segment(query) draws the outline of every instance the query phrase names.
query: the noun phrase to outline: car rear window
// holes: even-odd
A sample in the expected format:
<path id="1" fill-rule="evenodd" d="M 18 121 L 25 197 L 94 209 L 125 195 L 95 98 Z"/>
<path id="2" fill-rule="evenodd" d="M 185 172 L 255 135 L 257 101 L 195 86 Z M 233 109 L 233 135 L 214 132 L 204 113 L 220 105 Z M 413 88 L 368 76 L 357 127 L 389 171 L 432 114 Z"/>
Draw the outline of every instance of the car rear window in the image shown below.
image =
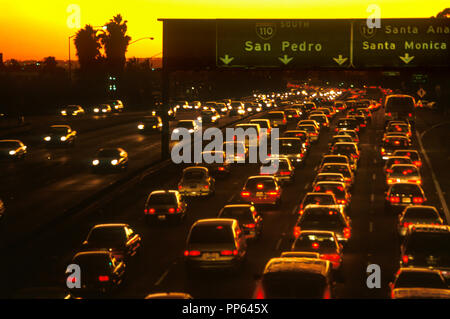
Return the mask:
<path id="1" fill-rule="evenodd" d="M 442 279 L 437 273 L 425 272 L 414 271 L 410 272 L 411 271 L 405 271 L 400 274 L 395 283 L 395 288 L 428 288 L 447 289 L 448 287 Z"/>
<path id="2" fill-rule="evenodd" d="M 123 227 L 99 227 L 101 228 L 96 228 L 91 231 L 88 238 L 88 242 L 91 244 L 99 243 L 100 244 L 116 243 L 117 244 L 124 243 L 126 240 L 126 236 Z"/>
<path id="3" fill-rule="evenodd" d="M 416 161 L 420 159 L 419 158 L 418 153 L 414 151 L 415 152 L 409 151 L 396 151 L 395 155 L 398 156 L 403 156 L 410 157 L 412 161 Z"/>
<path id="4" fill-rule="evenodd" d="M 328 227 L 342 227 L 345 225 L 340 213 L 334 209 L 326 208 L 309 208 L 311 209 L 306 209 L 300 220 L 300 226 L 307 227 L 311 230 L 311 227 L 317 227 L 313 229 L 328 229 Z"/>
<path id="5" fill-rule="evenodd" d="M 429 208 L 415 207 L 411 207 L 405 212 L 404 219 L 407 220 L 409 219 L 414 220 L 429 220 L 430 222 L 434 222 L 438 219 L 438 215 L 437 214 L 433 209 Z"/>
<path id="6" fill-rule="evenodd" d="M 414 232 L 407 241 L 406 246 L 406 253 L 412 252 L 419 253 L 424 253 L 430 255 L 436 253 L 441 256 L 445 256 L 450 259 L 450 250 L 447 248 L 450 247 L 450 232 L 431 232 Z"/>
<path id="7" fill-rule="evenodd" d="M 148 202 L 149 205 L 168 205 L 177 203 L 176 196 L 174 193 L 168 193 L 166 194 L 154 194 L 149 197 Z"/>
<path id="8" fill-rule="evenodd" d="M 314 191 L 319 192 L 332 192 L 335 196 L 336 198 L 341 199 L 345 198 L 345 190 L 343 186 L 339 185 L 325 183 L 321 183 L 321 184 L 315 186 Z"/>
<path id="9" fill-rule="evenodd" d="M 300 298 L 304 299 L 319 298 L 323 297 L 327 282 L 325 276 L 318 274 L 313 274 L 308 272 L 292 271 L 289 272 L 283 271 L 281 272 L 276 272 L 268 273 L 263 276 L 262 282 L 265 298 L 280 298 L 285 299 Z"/>
<path id="10" fill-rule="evenodd" d="M 334 199 L 332 195 L 326 195 L 322 194 L 318 195 L 309 194 L 307 195 L 306 195 L 303 202 L 303 206 L 306 207 L 306 205 L 312 204 L 319 205 L 334 205 L 336 204 Z"/>
<path id="11" fill-rule="evenodd" d="M 409 195 L 420 197 L 422 196 L 422 193 L 418 185 L 412 184 L 394 184 L 391 189 L 390 194 L 393 195 L 393 194 L 398 195 L 398 194 Z"/>
<path id="12" fill-rule="evenodd" d="M 262 190 L 269 189 L 274 189 L 276 186 L 274 181 L 275 180 L 271 179 L 254 178 L 248 180 L 245 186 L 246 189 L 252 190 L 256 190 L 258 189 L 257 185 L 260 184 L 264 185 L 263 186 Z"/>
<path id="13" fill-rule="evenodd" d="M 325 181 L 343 181 L 343 176 L 336 175 L 332 174 L 318 174 L 316 178 L 316 182 Z"/>
<path id="14" fill-rule="evenodd" d="M 386 139 L 385 139 L 382 144 L 382 147 L 402 147 L 406 147 L 408 146 L 408 142 L 406 139 L 402 138 L 399 138 L 391 137 Z"/>
<path id="15" fill-rule="evenodd" d="M 332 149 L 333 153 L 355 153 L 356 155 L 357 151 L 356 146 L 353 144 L 335 144 Z"/>
<path id="16" fill-rule="evenodd" d="M 351 178 L 351 174 L 347 166 L 337 165 L 325 165 L 321 170 L 322 173 L 338 173 L 342 174 L 345 178 Z"/>
<path id="17" fill-rule="evenodd" d="M 196 225 L 192 230 L 189 240 L 190 244 L 197 243 L 203 243 L 207 244 L 216 243 L 228 243 L 233 241 L 233 234 L 230 226 L 226 225 Z"/>
<path id="18" fill-rule="evenodd" d="M 302 125 L 297 127 L 299 128 L 297 129 L 300 129 L 307 132 L 315 132 L 316 130 L 314 126 L 312 125 Z"/>
<path id="19" fill-rule="evenodd" d="M 192 170 L 185 172 L 183 176 L 183 179 L 190 180 L 199 180 L 205 178 L 206 174 L 205 171 L 201 170 Z"/>
<path id="20" fill-rule="evenodd" d="M 414 110 L 414 105 L 413 98 L 411 97 L 389 97 L 386 103 L 386 113 L 393 112 L 410 112 Z"/>
<path id="21" fill-rule="evenodd" d="M 222 212 L 220 216 L 222 218 L 229 218 L 236 219 L 240 221 L 253 221 L 253 215 L 249 207 L 225 207 Z"/>
<path id="22" fill-rule="evenodd" d="M 301 234 L 296 239 L 293 246 L 292 251 L 307 251 L 323 253 L 334 253 L 338 250 L 337 244 L 335 240 L 332 236 L 324 234 Z"/>
<path id="23" fill-rule="evenodd" d="M 284 119 L 284 114 L 282 113 L 269 113 L 267 116 L 271 119 Z"/>
<path id="24" fill-rule="evenodd" d="M 386 163 L 386 167 L 389 167 L 396 164 L 412 164 L 412 162 L 410 158 L 406 157 L 398 157 L 392 158 L 392 157 L 388 159 Z"/>
<path id="25" fill-rule="evenodd" d="M 395 165 L 391 167 L 392 173 L 390 174 L 397 176 L 413 176 L 418 175 L 418 171 L 416 167 L 414 166 L 403 166 Z"/>
<path id="26" fill-rule="evenodd" d="M 268 128 L 268 124 L 267 121 L 253 121 L 250 123 L 259 124 L 261 128 L 266 128 L 266 129 Z"/>

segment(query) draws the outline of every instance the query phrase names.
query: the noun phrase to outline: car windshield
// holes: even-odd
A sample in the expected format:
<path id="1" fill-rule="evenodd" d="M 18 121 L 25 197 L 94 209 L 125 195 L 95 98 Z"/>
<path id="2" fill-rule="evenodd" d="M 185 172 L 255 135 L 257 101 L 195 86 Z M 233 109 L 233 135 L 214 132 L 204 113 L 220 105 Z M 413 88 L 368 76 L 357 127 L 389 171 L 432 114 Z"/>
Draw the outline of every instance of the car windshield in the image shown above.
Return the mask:
<path id="1" fill-rule="evenodd" d="M 274 298 L 290 299 L 294 298 L 307 299 L 311 299 L 322 298 L 327 284 L 325 277 L 319 274 L 315 274 L 307 272 L 293 271 L 288 272 L 283 271 L 279 272 L 266 273 L 263 277 L 262 282 L 265 298 L 269 299 Z"/>
<path id="2" fill-rule="evenodd" d="M 51 127 L 49 131 L 49 133 L 54 134 L 66 134 L 68 133 L 68 129 L 65 127 Z"/>
<path id="3" fill-rule="evenodd" d="M 156 194 L 153 194 L 149 197 L 148 201 L 148 205 L 168 205 L 175 204 L 177 203 L 176 196 L 174 193 L 160 193 Z"/>
<path id="4" fill-rule="evenodd" d="M 399 148 L 400 147 L 406 147 L 408 146 L 408 142 L 407 139 L 403 138 L 399 138 L 392 137 L 385 139 L 382 144 L 382 147 L 388 148 L 391 147 Z"/>
<path id="5" fill-rule="evenodd" d="M 406 210 L 404 217 L 404 220 L 419 220 L 424 221 L 435 222 L 438 220 L 438 216 L 436 212 L 432 208 L 416 207 L 411 207 Z"/>
<path id="6" fill-rule="evenodd" d="M 386 167 L 391 167 L 392 165 L 399 164 L 412 164 L 412 162 L 410 158 L 406 157 L 392 157 L 388 159 L 386 163 Z"/>
<path id="7" fill-rule="evenodd" d="M 279 143 L 279 154 L 296 154 L 301 153 L 301 150 L 302 144 L 300 140 L 294 140 L 296 139 L 288 140 L 281 140 L 280 138 Z"/>
<path id="8" fill-rule="evenodd" d="M 391 189 L 390 193 L 393 194 L 400 194 L 410 196 L 410 195 L 416 197 L 422 197 L 422 193 L 418 185 L 412 184 L 394 184 Z"/>
<path id="9" fill-rule="evenodd" d="M 323 158 L 322 164 L 329 163 L 342 163 L 347 164 L 348 162 L 348 158 L 343 156 L 328 156 Z"/>
<path id="10" fill-rule="evenodd" d="M 282 113 L 270 113 L 266 116 L 268 116 L 268 118 L 273 119 L 284 119 L 284 114 Z"/>
<path id="11" fill-rule="evenodd" d="M 113 149 L 106 149 L 104 150 L 100 150 L 98 154 L 98 157 L 115 157 L 119 156 L 120 151 Z"/>
<path id="12" fill-rule="evenodd" d="M 206 176 L 206 174 L 204 170 L 188 170 L 190 171 L 186 171 L 183 176 L 183 179 L 188 180 L 200 180 L 205 178 Z"/>
<path id="13" fill-rule="evenodd" d="M 341 165 L 334 165 L 326 164 L 321 170 L 322 173 L 341 173 L 346 178 L 350 178 L 351 176 L 350 172 L 347 166 Z"/>
<path id="14" fill-rule="evenodd" d="M 440 276 L 436 273 L 429 272 L 409 271 L 405 271 L 400 274 L 395 283 L 395 288 L 428 288 L 447 289 L 447 286 Z"/>
<path id="15" fill-rule="evenodd" d="M 249 222 L 253 221 L 253 216 L 250 207 L 225 207 L 221 213 L 220 216 L 222 218 L 230 218 L 239 220 L 241 222 Z"/>
<path id="16" fill-rule="evenodd" d="M 145 121 L 143 122 L 150 124 L 157 124 L 159 123 L 158 118 L 147 118 L 143 120 Z"/>
<path id="17" fill-rule="evenodd" d="M 450 232 L 414 232 L 411 236 L 407 241 L 406 246 L 406 254 L 415 253 L 431 255 L 436 255 L 444 257 L 450 262 L 450 250 L 447 248 L 450 247 Z"/>
<path id="18" fill-rule="evenodd" d="M 203 244 L 224 243 L 228 243 L 233 242 L 233 236 L 232 231 L 230 226 L 226 225 L 222 226 L 223 225 L 198 225 L 193 228 L 189 239 L 189 243 L 194 244 Z"/>
<path id="19" fill-rule="evenodd" d="M 270 178 L 253 178 L 248 180 L 245 186 L 245 189 L 254 190 L 262 190 L 262 191 L 271 189 L 275 189 L 276 186 L 274 180 Z M 259 186 L 257 185 L 263 185 L 261 186 L 257 187 Z"/>
<path id="20" fill-rule="evenodd" d="M 386 111 L 387 113 L 392 112 L 410 112 L 414 110 L 414 105 L 413 98 L 411 97 L 389 97 L 386 103 Z"/>
<path id="21" fill-rule="evenodd" d="M 345 225 L 340 213 L 337 210 L 328 208 L 311 208 L 305 210 L 304 214 L 302 215 L 300 223 L 300 227 L 306 227 L 309 229 L 313 228 L 316 229 L 329 229 L 329 227 L 342 227 Z"/>
<path id="22" fill-rule="evenodd" d="M 309 195 L 306 195 L 303 202 L 303 206 L 305 207 L 310 204 L 317 205 L 334 205 L 336 204 L 333 196 L 330 194 L 325 195 L 325 194 L 316 195 L 312 194 L 307 194 Z"/>
<path id="23" fill-rule="evenodd" d="M 126 242 L 125 230 L 121 227 L 100 227 L 93 229 L 88 238 L 88 244 L 98 244 L 102 245 L 113 244 L 122 244 Z M 104 248 L 110 248 L 109 246 Z M 102 247 L 97 247 L 100 248 Z"/>

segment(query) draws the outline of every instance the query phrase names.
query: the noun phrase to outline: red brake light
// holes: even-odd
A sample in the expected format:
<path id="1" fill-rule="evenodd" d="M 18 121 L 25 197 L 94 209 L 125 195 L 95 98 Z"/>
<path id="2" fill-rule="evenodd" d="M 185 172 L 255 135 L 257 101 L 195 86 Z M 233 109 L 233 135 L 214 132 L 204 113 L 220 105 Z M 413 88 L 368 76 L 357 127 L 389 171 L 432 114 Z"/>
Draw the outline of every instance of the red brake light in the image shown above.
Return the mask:
<path id="1" fill-rule="evenodd" d="M 420 161 L 415 161 L 412 163 L 418 167 L 421 167 L 422 166 L 422 162 Z"/>
<path id="2" fill-rule="evenodd" d="M 319 243 L 315 242 L 313 243 L 312 244 L 312 248 L 317 249 L 319 248 Z"/>
<path id="3" fill-rule="evenodd" d="M 390 200 L 391 203 L 399 203 L 400 201 L 400 197 L 396 196 L 391 196 L 389 200 Z"/>
<path id="4" fill-rule="evenodd" d="M 155 213 L 155 209 L 154 208 L 150 208 L 150 209 L 147 210 L 146 208 L 144 211 L 145 213 L 154 214 Z"/>
<path id="5" fill-rule="evenodd" d="M 184 253 L 184 254 L 186 257 L 189 256 L 199 256 L 201 255 L 200 251 L 196 250 L 188 251 L 187 249 Z"/>
<path id="6" fill-rule="evenodd" d="M 262 184 L 257 184 L 257 189 L 261 189 L 260 190 L 264 188 L 264 185 Z"/>
<path id="7" fill-rule="evenodd" d="M 409 222 L 404 222 L 403 225 L 404 228 L 408 228 L 409 226 L 409 225 L 413 224 Z"/>
<path id="8" fill-rule="evenodd" d="M 406 264 L 409 262 L 409 259 L 407 255 L 403 255 L 402 258 L 403 263 Z"/>
<path id="9" fill-rule="evenodd" d="M 105 275 L 103 276 L 99 276 L 98 279 L 100 282 L 105 282 L 109 281 L 109 276 Z"/>
<path id="10" fill-rule="evenodd" d="M 270 191 L 269 190 L 268 195 L 273 196 L 278 196 L 279 195 L 278 191 Z"/>
<path id="11" fill-rule="evenodd" d="M 349 227 L 345 227 L 343 231 L 344 237 L 348 239 L 351 237 L 351 229 Z"/>
<path id="12" fill-rule="evenodd" d="M 182 185 L 180 185 L 179 184 L 178 189 L 182 189 Z"/>
<path id="13" fill-rule="evenodd" d="M 219 167 L 218 170 L 220 171 L 224 171 L 225 168 L 223 167 Z"/>
<path id="14" fill-rule="evenodd" d="M 175 209 L 173 208 L 169 208 L 168 212 L 170 213 L 174 213 L 175 211 Z"/>
<path id="15" fill-rule="evenodd" d="M 204 185 L 204 188 L 207 189 L 209 188 L 209 185 Z"/>
<path id="16" fill-rule="evenodd" d="M 246 191 L 242 191 L 241 193 L 241 197 L 249 197 L 250 196 L 250 192 Z"/>
<path id="17" fill-rule="evenodd" d="M 283 171 L 279 173 L 281 174 L 280 175 L 284 176 L 289 175 L 292 173 L 289 171 Z"/>
<path id="18" fill-rule="evenodd" d="M 413 197 L 413 203 L 418 204 L 420 204 L 424 202 L 424 199 L 421 197 Z"/>
<path id="19" fill-rule="evenodd" d="M 298 237 L 300 234 L 301 229 L 300 228 L 299 226 L 295 226 L 294 229 L 294 237 Z"/>
<path id="20" fill-rule="evenodd" d="M 244 227 L 249 228 L 254 228 L 257 226 L 253 223 L 249 224 L 244 224 Z"/>

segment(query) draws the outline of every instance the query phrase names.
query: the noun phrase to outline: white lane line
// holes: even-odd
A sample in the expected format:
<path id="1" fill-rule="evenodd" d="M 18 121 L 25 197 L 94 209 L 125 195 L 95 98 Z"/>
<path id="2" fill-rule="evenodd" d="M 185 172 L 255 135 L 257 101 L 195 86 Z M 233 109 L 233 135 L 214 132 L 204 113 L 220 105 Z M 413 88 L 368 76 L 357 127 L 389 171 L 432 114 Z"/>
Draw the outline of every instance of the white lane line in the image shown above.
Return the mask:
<path id="1" fill-rule="evenodd" d="M 305 190 L 309 188 L 309 184 L 310 183 L 306 184 L 304 188 Z"/>
<path id="2" fill-rule="evenodd" d="M 377 164 L 377 162 L 376 158 L 374 158 L 373 163 L 376 164 Z"/>
<path id="3" fill-rule="evenodd" d="M 437 180 L 436 176 L 432 167 L 431 162 L 423 146 L 421 138 L 421 137 L 416 129 L 416 134 L 417 138 L 421 151 L 430 170 L 433 181 L 435 187 L 440 201 L 444 211 L 445 217 L 446 215 L 447 222 L 450 222 L 450 215 L 449 210 L 444 197 L 439 183 Z"/>
<path id="4" fill-rule="evenodd" d="M 170 270 L 170 268 L 166 270 L 154 285 L 154 286 L 158 286 L 164 279 L 168 274 Z"/>
<path id="5" fill-rule="evenodd" d="M 376 178 L 376 174 L 374 172 L 372 175 L 372 178 L 375 182 Z"/>
<path id="6" fill-rule="evenodd" d="M 277 242 L 276 246 L 276 250 L 279 250 L 282 240 L 283 237 L 281 237 Z"/>
<path id="7" fill-rule="evenodd" d="M 370 222 L 369 225 L 369 232 L 373 232 L 373 222 Z"/>
<path id="8" fill-rule="evenodd" d="M 294 206 L 291 212 L 291 215 L 294 215 L 295 214 L 297 210 L 297 206 Z"/>
<path id="9" fill-rule="evenodd" d="M 373 203 L 375 199 L 375 195 L 373 192 L 370 197 L 370 201 Z"/>

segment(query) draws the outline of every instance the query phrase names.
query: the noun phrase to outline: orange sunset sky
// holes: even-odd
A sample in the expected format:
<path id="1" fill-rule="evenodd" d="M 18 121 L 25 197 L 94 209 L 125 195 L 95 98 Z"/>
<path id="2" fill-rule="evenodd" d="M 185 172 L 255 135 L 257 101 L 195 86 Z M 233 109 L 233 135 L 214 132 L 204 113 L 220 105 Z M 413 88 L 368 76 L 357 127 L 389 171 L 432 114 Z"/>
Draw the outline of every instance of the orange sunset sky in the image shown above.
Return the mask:
<path id="1" fill-rule="evenodd" d="M 66 10 L 70 4 L 77 4 L 80 9 L 81 26 L 88 24 L 100 27 L 115 14 L 120 13 L 128 20 L 128 32 L 133 40 L 151 36 L 156 40 L 144 40 L 133 44 L 129 47 L 127 58 L 135 57 L 144 58 L 159 54 L 162 50 L 162 22 L 158 22 L 157 18 L 325 18 L 366 18 L 370 15 L 366 10 L 369 4 L 377 4 L 381 9 L 381 18 L 426 18 L 434 16 L 448 6 L 448 0 L 432 0 L 428 1 L 418 0 L 352 0 L 245 0 L 120 0 L 71 0 L 67 1 L 33 0 L 12 1 L 0 0 L 0 52 L 5 60 L 13 58 L 20 60 L 33 59 L 41 59 L 47 56 L 54 56 L 62 61 L 68 59 L 68 36 L 73 35 L 77 29 L 70 29 L 67 24 L 69 14 Z M 75 58 L 75 49 L 72 42 L 72 58 Z"/>

